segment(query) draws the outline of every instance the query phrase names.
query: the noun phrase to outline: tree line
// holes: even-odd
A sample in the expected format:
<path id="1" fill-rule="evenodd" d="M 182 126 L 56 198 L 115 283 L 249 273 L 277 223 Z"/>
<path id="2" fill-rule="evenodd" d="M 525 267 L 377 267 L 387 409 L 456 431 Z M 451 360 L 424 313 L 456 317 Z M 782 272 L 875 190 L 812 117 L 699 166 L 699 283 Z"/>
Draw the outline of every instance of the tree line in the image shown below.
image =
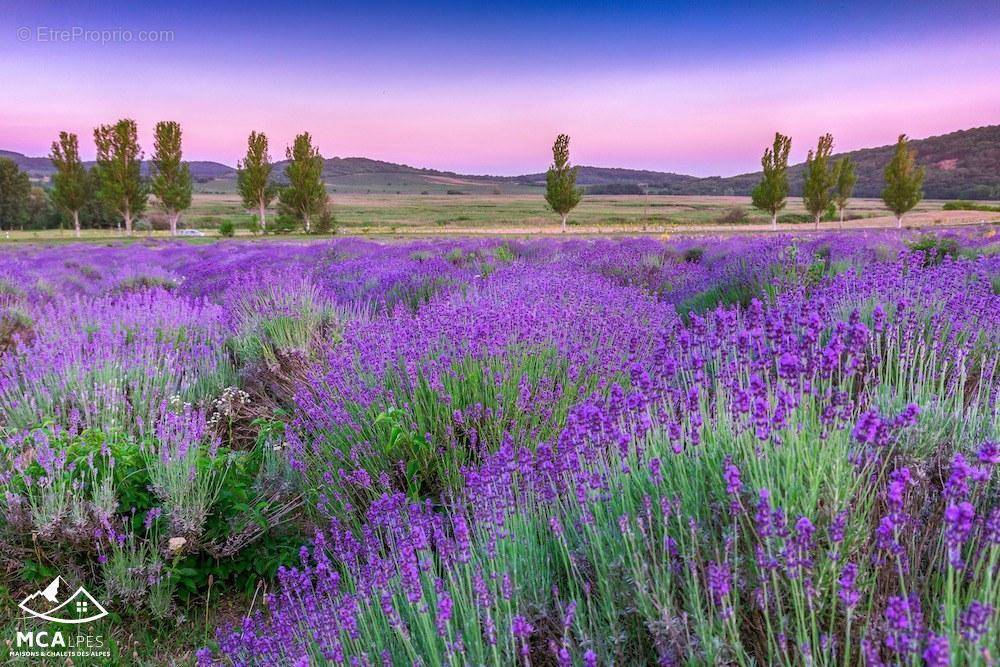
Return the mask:
<path id="1" fill-rule="evenodd" d="M 29 178 L 12 160 L 0 159 L 0 228 L 11 229 L 40 214 L 50 203 L 71 218 L 77 237 L 82 229 L 81 218 L 123 222 L 126 235 L 132 235 L 134 222 L 146 211 L 151 194 L 167 218 L 171 234 L 177 234 L 180 218 L 192 203 L 192 180 L 188 164 L 183 161 L 181 126 L 173 120 L 156 123 L 149 178 L 141 174 L 143 157 L 134 120 L 126 119 L 94 129 L 96 163 L 89 171 L 80 159 L 78 135 L 62 131 L 52 144 L 50 158 L 56 169 L 48 195 L 31 186 Z M 277 230 L 304 229 L 306 233 L 331 231 L 334 221 L 322 176 L 324 160 L 308 132 L 297 135 L 286 151 L 286 185 L 279 186 L 272 177 L 273 168 L 267 136 L 254 130 L 248 137 L 246 156 L 237 164 L 237 187 L 244 207 L 257 213 L 253 227 L 264 234 L 268 230 L 267 208 L 278 198 Z M 858 177 L 851 159 L 846 156 L 830 165 L 834 137 L 827 133 L 819 138 L 816 150 L 810 149 L 806 160 L 803 202 L 818 228 L 821 216 L 833 205 L 843 226 L 844 213 Z M 921 201 L 924 170 L 916 166 L 915 151 L 908 149 L 906 136 L 900 134 L 894 156 L 884 170 L 885 186 L 881 198 L 902 227 L 902 217 Z M 776 228 L 778 213 L 786 207 L 789 190 L 788 167 L 791 139 L 777 131 L 772 146 L 765 149 L 761 162 L 763 177 L 750 195 L 755 208 L 770 214 L 772 228 Z M 546 174 L 546 203 L 560 216 L 563 232 L 570 212 L 577 206 L 584 192 L 575 186 L 579 167 L 569 166 L 569 135 L 559 134 L 553 144 L 553 162 Z"/>
<path id="2" fill-rule="evenodd" d="M 832 206 L 839 215 L 840 225 L 843 226 L 844 213 L 857 181 L 855 166 L 848 155 L 830 164 L 834 138 L 828 133 L 819 138 L 816 149 L 808 152 L 805 168 L 803 203 L 818 229 L 821 216 Z M 884 170 L 885 186 L 881 196 L 887 208 L 897 217 L 897 227 L 902 228 L 902 217 L 921 201 L 924 169 L 916 165 L 916 153 L 908 147 L 906 135 L 902 134 L 898 139 L 893 157 Z M 771 215 L 771 227 L 776 229 L 778 213 L 786 207 L 789 192 L 788 161 L 792 139 L 777 131 L 772 146 L 765 149 L 761 162 L 763 176 L 750 195 L 754 207 Z M 579 202 L 583 193 L 576 185 L 578 167 L 569 166 L 569 135 L 559 134 L 553 146 L 553 162 L 546 174 L 546 202 L 560 216 L 564 232 L 568 215 Z"/>
<path id="3" fill-rule="evenodd" d="M 148 178 L 141 171 L 144 154 L 138 141 L 136 122 L 130 119 L 122 119 L 113 124 L 102 125 L 94 130 L 96 157 L 94 166 L 88 170 L 80 158 L 78 135 L 62 131 L 51 147 L 50 158 L 55 169 L 49 191 L 32 187 L 29 177 L 11 159 L 0 159 L 0 229 L 11 229 L 28 225 L 49 227 L 60 212 L 69 218 L 78 238 L 85 221 L 91 226 L 123 225 L 126 234 L 131 236 L 136 221 L 148 210 L 150 195 L 168 220 L 170 232 L 176 236 L 181 217 L 191 205 L 193 184 L 189 166 L 183 159 L 181 125 L 173 120 L 156 123 Z M 237 164 L 237 185 L 244 207 L 256 213 L 255 228 L 262 232 L 267 230 L 266 209 L 278 198 L 277 227 L 285 231 L 302 227 L 307 233 L 332 231 L 334 223 L 322 177 L 323 159 L 308 132 L 300 134 L 286 150 L 286 184 L 280 185 L 274 181 L 267 137 L 255 131 L 249 134 L 246 157 Z"/>

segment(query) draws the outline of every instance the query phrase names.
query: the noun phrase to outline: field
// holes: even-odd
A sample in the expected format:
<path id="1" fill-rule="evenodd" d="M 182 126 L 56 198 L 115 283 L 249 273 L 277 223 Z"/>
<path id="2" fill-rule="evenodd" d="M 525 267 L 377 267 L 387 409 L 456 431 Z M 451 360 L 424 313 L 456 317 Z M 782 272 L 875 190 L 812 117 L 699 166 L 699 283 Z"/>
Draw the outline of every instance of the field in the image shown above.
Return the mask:
<path id="1" fill-rule="evenodd" d="M 384 194 L 330 193 L 339 233 L 364 236 L 405 235 L 436 236 L 449 235 L 560 233 L 558 218 L 548 208 L 540 191 L 530 194 Z M 651 195 L 647 196 L 586 196 L 570 216 L 570 231 L 575 234 L 621 234 L 695 232 L 758 232 L 770 230 L 769 217 L 752 209 L 749 197 Z M 236 223 L 238 235 L 245 235 L 252 216 L 243 210 L 235 193 L 196 193 L 190 210 L 182 218 L 183 226 L 212 233 L 225 219 Z M 1000 212 L 941 210 L 944 202 L 927 200 L 906 216 L 904 224 L 915 227 L 942 227 L 1000 221 Z M 846 213 L 845 228 L 894 228 L 896 219 L 888 215 L 880 199 L 852 199 Z M 779 220 L 781 232 L 813 230 L 813 225 L 799 198 L 792 198 Z M 72 238 L 70 230 L 54 230 L 35 232 L 11 232 L 11 240 L 54 240 Z M 88 238 L 99 239 L 115 236 L 111 230 L 84 230 Z M 820 228 L 827 230 L 839 229 L 839 221 L 823 221 Z M 142 235 L 164 236 L 164 232 L 143 232 Z"/>
<path id="2" fill-rule="evenodd" d="M 108 654 L 92 664 L 335 665 L 994 665 L 1000 652 L 1000 356 L 1000 237 L 994 214 L 941 209 L 927 201 L 910 218 L 920 226 L 971 223 L 954 229 L 829 231 L 709 235 L 740 198 L 585 198 L 572 232 L 671 234 L 612 238 L 447 237 L 448 233 L 556 231 L 539 198 L 526 196 L 344 196 L 334 199 L 342 238 L 189 243 L 141 237 L 130 243 L 15 243 L 0 249 L 0 603 L 14 606 L 58 577 L 88 589 L 111 613 L 88 631 L 103 635 Z M 242 214 L 231 195 L 200 195 L 187 219 L 196 226 Z M 883 225 L 880 206 L 864 199 L 852 207 L 853 226 Z M 35 619 L 8 617 L 5 636 L 39 624 Z M 436 234 L 439 238 L 365 239 L 364 234 Z"/>

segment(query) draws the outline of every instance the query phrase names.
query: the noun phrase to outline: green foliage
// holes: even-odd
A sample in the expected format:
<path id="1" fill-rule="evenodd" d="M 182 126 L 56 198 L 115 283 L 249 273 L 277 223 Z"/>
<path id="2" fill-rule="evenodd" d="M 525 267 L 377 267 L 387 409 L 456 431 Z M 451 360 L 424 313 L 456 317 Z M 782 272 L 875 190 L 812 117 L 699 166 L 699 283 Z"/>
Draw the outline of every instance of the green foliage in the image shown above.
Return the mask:
<path id="1" fill-rule="evenodd" d="M 22 226 L 28 218 L 28 200 L 31 190 L 31 185 L 28 175 L 20 170 L 16 163 L 6 158 L 0 158 L 0 229 L 7 230 Z"/>
<path id="2" fill-rule="evenodd" d="M 944 261 L 945 257 L 958 258 L 960 251 L 958 241 L 951 237 L 940 237 L 933 234 L 924 234 L 917 239 L 907 244 L 912 251 L 919 252 L 924 255 L 924 264 L 929 266 L 939 264 Z"/>
<path id="3" fill-rule="evenodd" d="M 280 564 L 292 564 L 305 537 L 291 522 L 301 507 L 301 498 L 279 448 L 281 432 L 271 423 L 260 423 L 258 441 L 247 451 L 214 450 L 209 442 L 166 443 L 151 439 L 136 439 L 123 433 L 88 430 L 72 437 L 46 429 L 45 440 L 66 458 L 65 463 L 45 471 L 36 461 L 0 482 L 0 508 L 6 517 L 21 516 L 25 507 L 31 527 L 0 522 L 0 538 L 14 550 L 29 549 L 38 560 L 27 560 L 19 576 L 30 583 L 70 571 L 87 573 L 88 581 L 104 582 L 104 597 L 126 601 L 131 613 L 162 618 L 173 608 L 173 598 L 204 594 L 211 578 L 216 587 L 250 589 L 262 577 L 273 577 Z M 123 539 L 109 541 L 101 530 L 93 537 L 87 522 L 100 515 Z"/>
<path id="4" fill-rule="evenodd" d="M 351 317 L 348 313 L 336 310 L 325 302 L 314 285 L 304 281 L 298 289 L 292 290 L 280 285 L 272 285 L 244 294 L 232 305 L 237 334 L 227 343 L 238 364 L 245 367 L 262 360 L 270 364 L 276 363 L 278 352 L 296 351 L 309 354 L 315 341 L 321 338 L 332 343 L 339 342 L 342 332 L 342 322 Z"/>
<path id="5" fill-rule="evenodd" d="M 312 230 L 314 234 L 337 234 L 337 229 L 336 220 L 327 206 L 318 215 Z"/>
<path id="6" fill-rule="evenodd" d="M 822 221 L 832 221 L 837 220 L 838 214 L 837 204 L 832 201 L 828 203 L 826 208 L 822 214 Z"/>
<path id="7" fill-rule="evenodd" d="M 834 166 L 835 182 L 835 186 L 833 196 L 833 201 L 839 213 L 841 222 L 843 221 L 844 211 L 851 196 L 858 178 L 854 164 L 849 156 L 845 156 L 837 161 Z"/>
<path id="8" fill-rule="evenodd" d="M 697 264 L 701 262 L 704 255 L 705 249 L 701 247 L 693 247 L 687 249 L 683 254 L 683 260 L 684 262 Z"/>
<path id="9" fill-rule="evenodd" d="M 248 209 L 257 211 L 261 231 L 265 233 L 267 229 L 265 208 L 270 205 L 276 194 L 277 189 L 270 179 L 272 168 L 271 160 L 268 150 L 268 140 L 264 134 L 252 131 L 249 136 L 246 157 L 237 164 L 237 187 L 242 199 L 243 206 Z"/>
<path id="10" fill-rule="evenodd" d="M 515 257 L 514 253 L 507 244 L 499 246 L 494 250 L 494 257 L 497 262 L 508 263 L 514 261 Z"/>
<path id="11" fill-rule="evenodd" d="M 778 212 L 785 207 L 789 189 L 788 174 L 788 159 L 791 143 L 791 138 L 776 132 L 772 148 L 766 148 L 761 161 L 763 172 L 762 180 L 752 191 L 751 196 L 754 207 L 770 213 L 772 217 L 772 226 L 776 225 Z"/>
<path id="12" fill-rule="evenodd" d="M 227 219 L 221 222 L 218 227 L 219 234 L 224 237 L 230 238 L 235 235 L 235 224 L 231 220 Z"/>
<path id="13" fill-rule="evenodd" d="M 307 132 L 296 136 L 293 145 L 287 149 L 286 156 L 289 162 L 286 168 L 286 175 L 290 183 L 279 192 L 279 212 L 301 222 L 308 234 L 311 230 L 311 220 L 322 214 L 327 206 L 327 196 L 322 179 L 323 159 L 317 148 L 313 146 L 310 134 Z"/>
<path id="14" fill-rule="evenodd" d="M 832 152 L 833 138 L 831 134 L 825 134 L 819 138 L 817 149 L 808 151 L 804 175 L 803 202 L 807 211 L 812 215 L 817 228 L 822 215 L 830 203 L 830 192 L 836 182 L 836 176 L 830 169 L 828 165 L 830 156 Z"/>
<path id="15" fill-rule="evenodd" d="M 884 172 L 885 186 L 881 197 L 886 205 L 897 217 L 897 226 L 902 227 L 902 216 L 917 205 L 922 199 L 922 185 L 925 173 L 924 168 L 916 166 L 916 153 L 908 148 L 906 134 L 901 134 L 898 139 L 894 155 L 892 159 L 886 167 Z"/>
<path id="16" fill-rule="evenodd" d="M 582 191 L 576 187 L 578 168 L 569 166 L 569 135 L 559 134 L 553 146 L 553 162 L 546 174 L 546 191 L 545 198 L 550 207 L 561 216 L 563 231 L 565 231 L 567 214 L 579 203 L 582 196 Z"/>
<path id="17" fill-rule="evenodd" d="M 177 235 L 177 223 L 181 212 L 190 207 L 192 195 L 192 182 L 189 166 L 182 162 L 182 133 L 179 123 L 172 121 L 163 121 L 156 124 L 154 144 L 155 151 L 151 161 L 152 178 L 151 185 L 152 189 L 169 218 L 171 233 Z"/>
<path id="18" fill-rule="evenodd" d="M 96 164 L 94 168 L 97 175 L 98 185 L 97 195 L 108 209 L 116 212 L 124 221 L 127 235 L 132 233 L 132 221 L 144 212 L 147 204 L 148 187 L 141 177 L 142 152 L 138 143 L 136 122 L 130 119 L 123 119 L 112 125 L 102 125 L 94 130 L 94 137 L 97 150 Z"/>
<path id="19" fill-rule="evenodd" d="M 720 306 L 729 306 L 737 304 L 744 308 L 748 307 L 754 298 L 761 298 L 764 294 L 762 285 L 758 281 L 747 279 L 734 279 L 727 282 L 717 284 L 682 301 L 676 308 L 678 313 L 687 323 L 690 319 L 690 314 L 702 315 L 715 309 Z"/>
<path id="20" fill-rule="evenodd" d="M 989 205 L 985 204 L 979 204 L 974 202 L 962 200 L 946 202 L 941 209 L 951 211 L 972 211 L 995 212 L 1000 212 L 1000 206 Z"/>
<path id="21" fill-rule="evenodd" d="M 271 227 L 271 231 L 275 234 L 287 234 L 295 231 L 299 224 L 295 217 L 284 213 L 279 213 Z"/>
<path id="22" fill-rule="evenodd" d="M 58 142 L 52 142 L 50 158 L 56 170 L 52 178 L 52 186 L 51 196 L 56 205 L 70 213 L 74 221 L 74 227 L 78 236 L 80 229 L 79 214 L 91 197 L 91 192 L 88 186 L 88 175 L 79 156 L 78 139 L 76 134 L 61 132 Z"/>
<path id="23" fill-rule="evenodd" d="M 381 375 L 364 378 L 368 382 L 385 390 L 384 401 L 368 406 L 353 404 L 345 406 L 352 423 L 323 432 L 308 449 L 308 456 L 326 461 L 349 457 L 374 480 L 384 473 L 415 497 L 436 499 L 460 485 L 462 467 L 477 463 L 484 452 L 496 451 L 506 436 L 521 444 L 551 440 L 559 433 L 572 406 L 598 389 L 598 378 L 592 375 L 574 376 L 566 359 L 552 348 L 531 350 L 509 349 L 504 357 L 475 358 L 469 355 L 452 362 L 453 372 L 443 376 L 444 384 L 437 388 L 420 372 L 413 378 L 405 369 L 393 368 Z M 350 508 L 343 504 L 343 484 L 322 477 L 323 465 L 306 465 L 307 482 L 302 487 L 328 496 L 330 504 L 324 509 L 340 516 L 364 509 L 372 499 L 366 490 L 351 486 Z M 522 396 L 551 391 L 560 397 L 552 412 L 534 409 Z M 372 442 L 373 448 L 355 461 L 356 442 Z M 607 384 L 629 384 L 626 376 L 617 374 Z"/>

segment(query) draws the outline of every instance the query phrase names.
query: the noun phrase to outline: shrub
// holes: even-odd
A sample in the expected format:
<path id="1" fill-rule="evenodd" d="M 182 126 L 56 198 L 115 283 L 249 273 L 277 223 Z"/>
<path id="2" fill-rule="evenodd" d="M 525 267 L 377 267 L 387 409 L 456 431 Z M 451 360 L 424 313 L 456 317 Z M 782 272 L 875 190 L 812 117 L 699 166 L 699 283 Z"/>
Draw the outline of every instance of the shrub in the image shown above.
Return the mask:
<path id="1" fill-rule="evenodd" d="M 716 219 L 716 222 L 720 224 L 741 224 L 746 223 L 748 219 L 748 215 L 745 209 L 741 207 L 732 207 Z"/>
<path id="2" fill-rule="evenodd" d="M 161 619 L 171 610 L 176 595 L 204 592 L 211 575 L 216 585 L 245 587 L 261 575 L 274 574 L 280 562 L 291 562 L 298 548 L 283 537 L 284 526 L 302 505 L 296 489 L 288 485 L 283 463 L 271 442 L 262 437 L 250 451 L 229 451 L 209 435 L 204 412 L 180 405 L 166 412 L 155 433 L 137 438 L 124 433 L 87 430 L 75 436 L 46 429 L 34 431 L 27 441 L 35 447 L 39 457 L 27 467 L 11 467 L 15 474 L 2 478 L 0 537 L 11 555 L 30 562 L 39 558 L 62 574 L 79 573 L 88 581 L 102 582 L 107 597 L 126 603 L 132 614 L 150 613 Z M 285 553 L 265 564 L 257 546 L 267 536 L 285 544 Z M 48 570 L 35 573 L 40 577 L 50 576 Z M 291 542 L 303 539 L 297 532 Z"/>
<path id="3" fill-rule="evenodd" d="M 219 223 L 218 230 L 219 234 L 224 237 L 233 237 L 235 234 L 235 224 L 231 220 L 227 219 Z"/>
<path id="4" fill-rule="evenodd" d="M 958 257 L 959 253 L 959 246 L 956 239 L 949 237 L 943 237 L 932 234 L 924 234 L 914 241 L 907 244 L 912 251 L 922 253 L 924 257 L 924 262 L 928 265 L 939 264 L 947 257 L 954 259 Z"/>
<path id="5" fill-rule="evenodd" d="M 312 227 L 312 232 L 315 234 L 337 234 L 337 227 L 335 218 L 329 210 L 324 210 L 316 219 Z"/>
<path id="6" fill-rule="evenodd" d="M 697 264 L 701 262 L 705 251 L 703 247 L 692 247 L 684 251 L 683 256 L 683 261 L 689 263 Z"/>
<path id="7" fill-rule="evenodd" d="M 1000 206 L 996 206 L 978 203 L 970 201 L 960 200 L 955 201 L 950 201 L 945 203 L 942 208 L 949 211 L 973 211 L 996 212 L 1000 212 Z"/>

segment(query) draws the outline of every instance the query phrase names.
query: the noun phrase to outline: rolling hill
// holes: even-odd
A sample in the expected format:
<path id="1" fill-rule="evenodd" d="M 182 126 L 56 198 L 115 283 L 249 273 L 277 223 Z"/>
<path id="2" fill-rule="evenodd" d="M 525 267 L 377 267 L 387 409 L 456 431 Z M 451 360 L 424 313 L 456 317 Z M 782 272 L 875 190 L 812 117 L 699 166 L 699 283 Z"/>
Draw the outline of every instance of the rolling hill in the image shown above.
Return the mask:
<path id="1" fill-rule="evenodd" d="M 917 151 L 917 162 L 926 168 L 925 197 L 941 199 L 1000 199 L 1000 125 L 992 125 L 911 141 L 911 147 Z M 360 157 L 333 157 L 325 160 L 323 178 L 332 190 L 346 192 L 398 192 L 503 193 L 532 191 L 544 185 L 545 176 L 542 172 L 518 176 L 465 175 L 454 172 L 423 168 Z M 581 186 L 606 186 L 620 184 L 640 187 L 645 191 L 658 194 L 697 195 L 748 195 L 760 177 L 759 172 L 723 177 L 700 177 L 666 172 L 589 166 L 580 166 L 578 182 Z M 862 197 L 878 197 L 883 186 L 882 172 L 892 153 L 894 144 L 833 155 L 838 158 L 846 154 L 856 163 L 858 179 L 854 195 Z M 217 162 L 189 162 L 195 180 L 210 187 L 231 188 L 236 169 Z M 33 178 L 44 179 L 52 173 L 51 163 L 44 157 L 29 157 L 9 151 L 0 151 L 0 156 L 12 159 Z M 803 163 L 789 167 L 792 195 L 801 195 Z M 278 181 L 282 180 L 286 161 L 275 164 Z"/>
<path id="2" fill-rule="evenodd" d="M 0 150 L 0 158 L 7 158 L 12 160 L 33 179 L 46 179 L 53 173 L 54 169 L 49 157 L 29 157 L 13 151 Z M 194 180 L 202 182 L 223 178 L 235 178 L 236 169 L 217 162 L 207 161 L 192 161 L 188 163 Z M 143 174 L 148 174 L 148 161 L 143 163 Z M 94 165 L 94 161 L 87 161 L 83 164 L 89 169 Z"/>

